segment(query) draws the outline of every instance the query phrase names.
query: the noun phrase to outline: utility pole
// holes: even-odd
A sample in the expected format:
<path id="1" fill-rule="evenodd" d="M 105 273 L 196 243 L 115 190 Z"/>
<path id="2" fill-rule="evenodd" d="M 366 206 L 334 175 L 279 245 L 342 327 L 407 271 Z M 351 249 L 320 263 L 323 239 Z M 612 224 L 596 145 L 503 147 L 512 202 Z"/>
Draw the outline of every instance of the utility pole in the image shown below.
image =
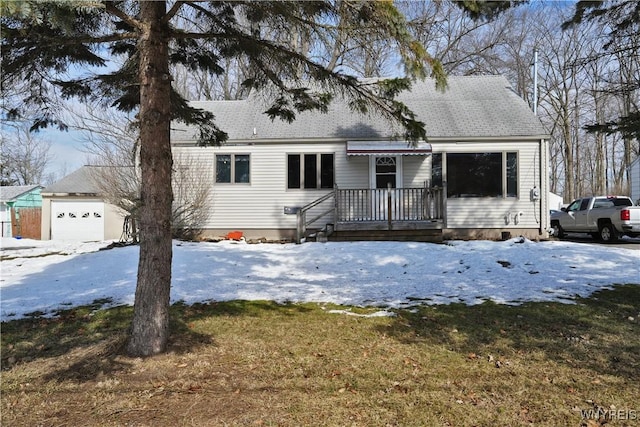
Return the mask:
<path id="1" fill-rule="evenodd" d="M 538 58 L 538 53 L 537 49 L 534 49 L 534 57 L 532 65 L 533 69 L 533 111 L 536 116 L 537 114 L 538 92 L 538 64 L 537 66 Z"/>

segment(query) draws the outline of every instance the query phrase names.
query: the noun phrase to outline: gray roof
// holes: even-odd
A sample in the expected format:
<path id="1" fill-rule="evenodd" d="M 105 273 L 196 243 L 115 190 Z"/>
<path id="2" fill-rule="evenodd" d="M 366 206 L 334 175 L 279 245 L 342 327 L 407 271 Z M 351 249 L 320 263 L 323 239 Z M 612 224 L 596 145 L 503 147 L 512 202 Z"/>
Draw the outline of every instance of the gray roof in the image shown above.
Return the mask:
<path id="1" fill-rule="evenodd" d="M 41 191 L 45 193 L 82 194 L 98 194 L 98 188 L 94 182 L 92 171 L 96 166 L 82 166 L 81 168 L 64 177 L 58 181 L 46 187 Z"/>
<path id="2" fill-rule="evenodd" d="M 444 92 L 437 91 L 433 80 L 429 79 L 414 84 L 411 91 L 401 94 L 398 98 L 408 106 L 426 126 L 427 135 L 430 140 L 445 139 L 465 139 L 514 137 L 529 138 L 548 138 L 548 133 L 526 103 L 515 93 L 505 77 L 501 76 L 449 76 L 448 89 Z M 395 138 L 402 133 L 401 129 L 376 114 L 364 115 L 350 111 L 346 102 L 337 99 L 330 105 L 328 113 L 308 112 L 298 114 L 296 120 L 290 124 L 279 119 L 272 121 L 263 113 L 268 107 L 257 94 L 240 101 L 197 101 L 190 103 L 195 107 L 211 111 L 215 114 L 217 125 L 229 134 L 229 141 L 309 140 L 318 139 L 370 140 Z M 172 142 L 190 142 L 194 140 L 195 129 L 174 123 L 172 130 Z"/>
<path id="3" fill-rule="evenodd" d="M 35 189 L 43 188 L 39 185 L 28 185 L 26 186 L 0 186 L 0 202 L 9 202 L 16 199 L 20 196 Z"/>

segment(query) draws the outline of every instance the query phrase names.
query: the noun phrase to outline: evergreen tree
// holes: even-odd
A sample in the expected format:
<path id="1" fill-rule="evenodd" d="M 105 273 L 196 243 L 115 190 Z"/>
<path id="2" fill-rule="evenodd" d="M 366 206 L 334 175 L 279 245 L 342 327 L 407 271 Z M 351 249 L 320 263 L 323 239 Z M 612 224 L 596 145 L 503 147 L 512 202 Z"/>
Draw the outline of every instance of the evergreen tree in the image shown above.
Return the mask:
<path id="1" fill-rule="evenodd" d="M 138 111 L 142 185 L 140 223 L 141 242 L 133 322 L 127 349 L 131 355 L 146 356 L 164 352 L 168 338 L 172 250 L 171 231 L 171 171 L 170 122 L 174 120 L 199 126 L 199 144 L 219 144 L 225 141 L 224 123 L 217 123 L 211 113 L 193 108 L 173 89 L 171 67 L 176 64 L 221 76 L 227 60 L 239 58 L 250 64 L 250 74 L 243 86 L 272 94 L 273 104 L 266 112 L 273 119 L 295 120 L 296 113 L 309 110 L 325 111 L 334 96 L 346 97 L 355 111 L 374 110 L 403 125 L 407 139 L 414 141 L 425 138 L 424 126 L 406 106 L 394 99 L 399 92 L 409 88 L 413 79 L 432 74 L 442 89 L 447 84 L 440 66 L 410 34 L 403 16 L 390 1 L 143 1 L 51 0 L 2 2 L 2 89 L 27 83 L 19 101 L 4 103 L 5 119 L 16 119 L 35 105 L 38 112 L 32 119 L 32 130 L 54 125 L 63 130 L 68 126 L 59 114 L 60 104 L 70 99 L 103 103 L 126 112 Z M 321 44 L 308 43 L 310 51 L 302 52 L 288 43 L 287 31 L 304 34 L 307 39 L 330 37 L 339 38 L 340 26 L 346 19 L 376 40 L 385 39 L 391 41 L 404 67 L 404 76 L 374 84 L 364 84 L 341 70 L 327 67 L 313 49 Z M 478 16 L 491 15 L 503 6 L 487 8 L 484 1 L 466 0 L 459 5 Z M 313 82 L 314 91 L 309 90 L 306 82 Z M 508 2 L 489 2 L 507 6 Z"/>

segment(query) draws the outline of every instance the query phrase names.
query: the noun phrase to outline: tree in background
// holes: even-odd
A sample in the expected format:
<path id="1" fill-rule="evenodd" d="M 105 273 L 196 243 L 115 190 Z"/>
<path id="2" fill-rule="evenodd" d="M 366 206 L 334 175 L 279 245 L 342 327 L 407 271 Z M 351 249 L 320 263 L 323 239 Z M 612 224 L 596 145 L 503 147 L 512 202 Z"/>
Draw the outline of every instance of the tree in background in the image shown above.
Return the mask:
<path id="1" fill-rule="evenodd" d="M 562 24 L 564 29 L 596 22 L 600 25 L 604 39 L 601 48 L 585 58 L 585 62 L 595 62 L 605 58 L 609 61 L 617 64 L 617 72 L 613 75 L 609 74 L 597 91 L 603 94 L 615 95 L 621 101 L 617 110 L 608 121 L 602 111 L 592 123 L 584 126 L 590 133 L 620 134 L 624 141 L 623 164 L 621 174 L 628 173 L 633 157 L 640 156 L 640 147 L 637 142 L 640 138 L 640 118 L 638 92 L 640 92 L 640 2 L 633 0 L 616 0 L 607 2 L 583 1 L 576 2 L 574 14 Z M 614 177 L 619 184 L 622 180 L 622 176 Z"/>
<path id="2" fill-rule="evenodd" d="M 31 133 L 23 128 L 19 127 L 9 132 L 4 128 L 0 135 L 0 148 L 2 185 L 28 185 L 43 184 L 45 177 L 45 170 L 51 159 L 50 150 L 51 142 Z"/>
<path id="3" fill-rule="evenodd" d="M 294 120 L 297 112 L 310 110 L 325 111 L 335 95 L 346 97 L 355 110 L 363 112 L 373 109 L 405 127 L 407 139 L 414 141 L 425 137 L 424 126 L 406 106 L 394 99 L 400 91 L 409 88 L 412 80 L 433 73 L 440 87 L 445 86 L 445 77 L 440 66 L 407 31 L 405 19 L 390 2 L 183 2 L 79 1 L 72 2 L 2 2 L 2 88 L 20 81 L 29 82 L 22 101 L 7 111 L 9 118 L 17 118 L 29 106 L 37 106 L 39 114 L 33 119 L 32 130 L 52 125 L 64 129 L 67 125 L 57 113 L 61 101 L 74 98 L 84 101 L 99 101 L 126 112 L 137 111 L 140 140 L 141 190 L 140 225 L 141 239 L 134 313 L 127 349 L 130 355 L 147 356 L 165 351 L 168 339 L 172 249 L 171 245 L 172 161 L 170 142 L 170 122 L 176 120 L 199 126 L 199 144 L 220 144 L 227 136 L 210 113 L 192 108 L 172 87 L 171 64 L 180 64 L 190 69 L 199 69 L 222 76 L 229 59 L 241 58 L 250 65 L 243 85 L 269 93 L 274 102 L 266 112 L 272 119 Z M 334 36 L 340 31 L 334 24 L 345 19 L 354 21 L 362 30 L 391 41 L 404 68 L 404 77 L 366 85 L 339 69 L 330 69 L 322 60 L 271 37 L 273 28 L 294 32 L 313 38 L 328 33 Z M 178 23 L 185 18 L 197 24 L 193 28 L 181 28 Z M 311 92 L 305 84 L 311 80 L 319 91 Z M 121 59 L 118 63 L 110 62 L 113 57 Z"/>
<path id="4" fill-rule="evenodd" d="M 86 164 L 94 166 L 91 170 L 92 179 L 101 196 L 109 203 L 128 213 L 133 241 L 137 243 L 137 226 L 139 219 L 141 204 L 141 179 L 139 165 L 139 138 L 137 122 L 128 115 L 113 109 L 105 109 L 93 104 L 71 107 L 65 123 L 80 134 L 84 144 L 84 149 L 88 155 Z M 174 198 L 172 205 L 172 237 L 192 240 L 200 236 L 208 217 L 214 180 L 209 165 L 198 160 L 197 151 L 189 155 L 183 154 L 173 157 L 172 186 Z"/>

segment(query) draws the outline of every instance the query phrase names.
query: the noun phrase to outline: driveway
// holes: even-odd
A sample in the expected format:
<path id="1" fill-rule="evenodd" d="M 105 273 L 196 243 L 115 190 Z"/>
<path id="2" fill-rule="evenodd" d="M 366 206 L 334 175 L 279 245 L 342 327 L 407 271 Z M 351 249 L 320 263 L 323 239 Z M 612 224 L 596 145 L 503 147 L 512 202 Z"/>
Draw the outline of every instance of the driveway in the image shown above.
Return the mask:
<path id="1" fill-rule="evenodd" d="M 564 239 L 559 239 L 555 237 L 551 237 L 550 240 L 560 240 L 589 244 L 630 249 L 640 251 L 640 238 L 634 238 L 624 237 L 618 240 L 614 243 L 603 243 L 596 239 L 592 238 L 589 234 L 579 233 L 566 233 Z"/>

